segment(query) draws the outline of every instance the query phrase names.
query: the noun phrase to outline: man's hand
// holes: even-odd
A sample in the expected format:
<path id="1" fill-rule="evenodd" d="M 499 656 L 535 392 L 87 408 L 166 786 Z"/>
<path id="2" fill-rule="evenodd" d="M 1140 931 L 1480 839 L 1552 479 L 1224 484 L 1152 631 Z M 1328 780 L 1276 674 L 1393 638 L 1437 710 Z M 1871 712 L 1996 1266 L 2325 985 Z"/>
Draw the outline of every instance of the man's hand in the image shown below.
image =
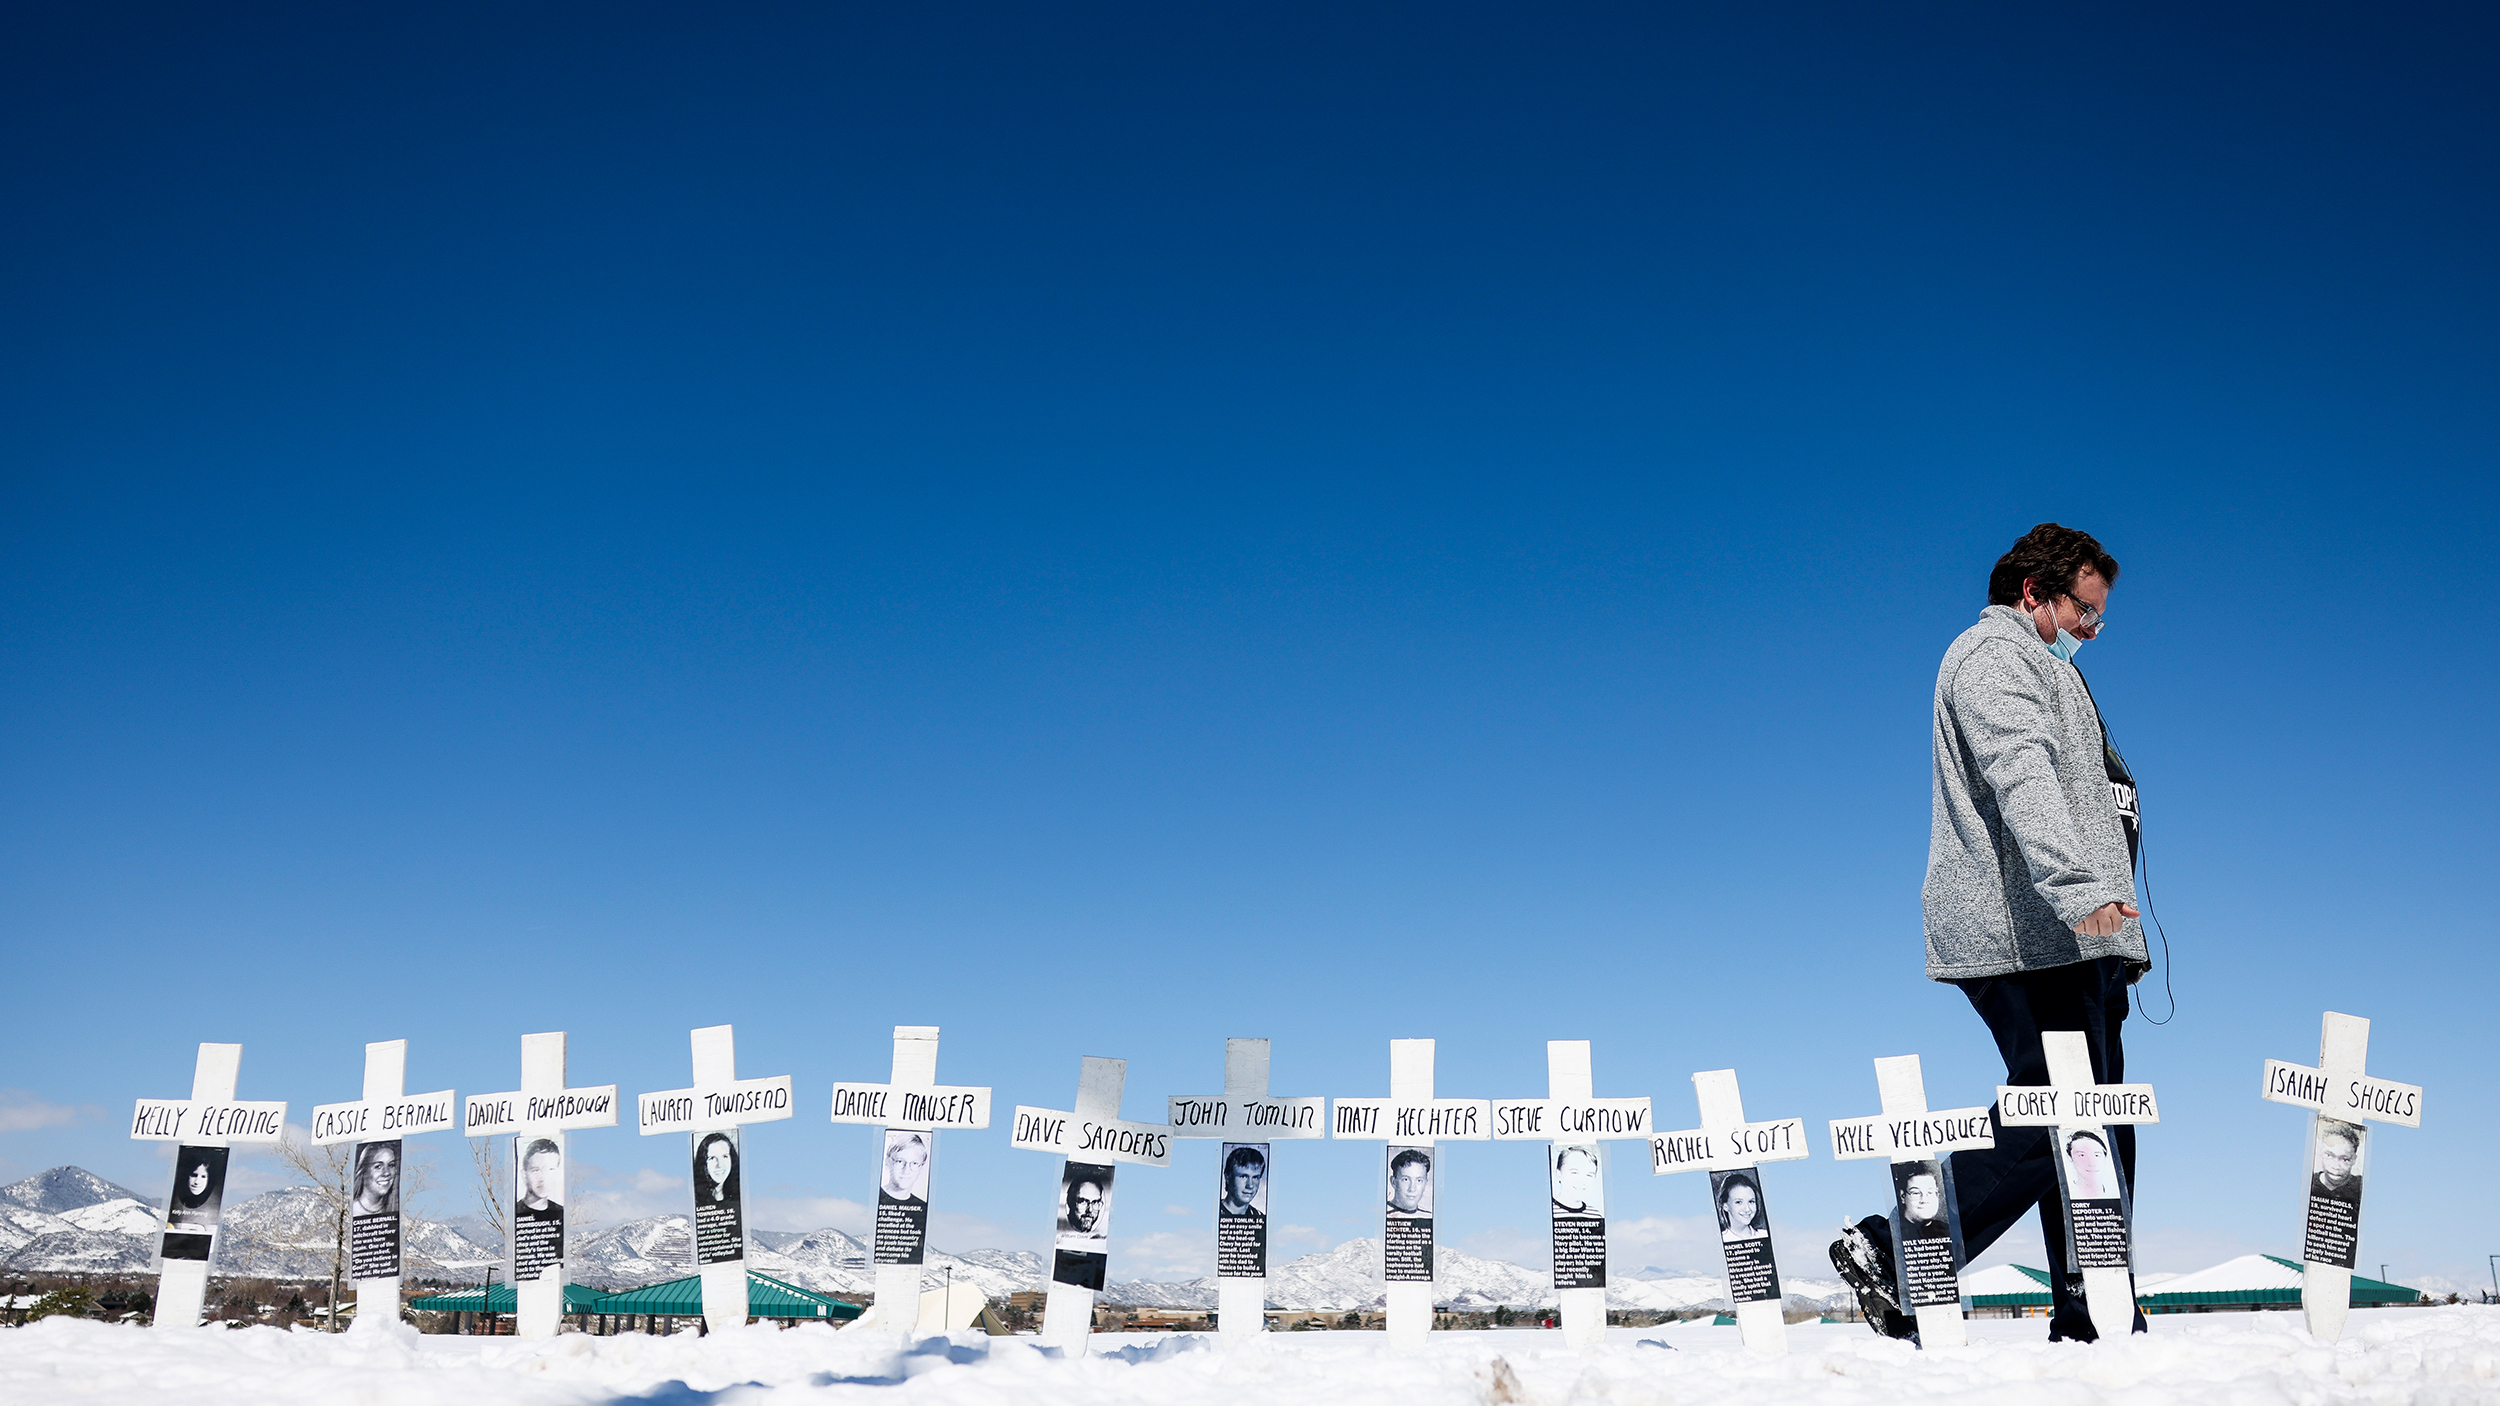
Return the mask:
<path id="1" fill-rule="evenodd" d="M 2074 925 L 2074 931 L 2081 935 L 2093 937 L 2104 937 L 2113 935 L 2120 931 L 2125 920 L 2140 917 L 2140 911 L 2132 905 L 2121 902 L 2110 902 L 2090 913 L 2083 922 Z"/>

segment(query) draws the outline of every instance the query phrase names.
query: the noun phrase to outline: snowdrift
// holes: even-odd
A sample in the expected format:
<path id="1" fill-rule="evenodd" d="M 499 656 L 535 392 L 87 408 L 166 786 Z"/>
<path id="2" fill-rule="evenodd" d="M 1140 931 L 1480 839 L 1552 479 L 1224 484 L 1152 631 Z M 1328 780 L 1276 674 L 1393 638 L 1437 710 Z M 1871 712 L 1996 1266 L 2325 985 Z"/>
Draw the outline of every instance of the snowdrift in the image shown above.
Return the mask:
<path id="1" fill-rule="evenodd" d="M 2315 1344 L 2292 1312 L 2157 1319 L 2153 1334 L 2110 1345 L 2046 1344 L 2042 1320 L 1977 1320 L 1970 1349 L 1924 1354 L 1850 1324 L 1795 1327 L 1787 1357 L 1749 1356 L 1728 1327 L 1614 1330 L 1605 1345 L 1584 1354 L 1567 1351 L 1554 1331 L 1440 1333 L 1421 1351 L 1394 1351 L 1381 1333 L 1284 1333 L 1229 1350 L 1206 1335 L 1098 1335 L 1083 1360 L 1065 1359 L 1027 1338 L 942 1337 L 911 1346 L 816 1325 L 666 1338 L 563 1336 L 550 1342 L 422 1336 L 400 1327 L 334 1337 L 264 1328 L 158 1331 L 59 1318 L 0 1332 L 0 1401 L 97 1406 L 331 1406 L 344 1401 L 392 1406 L 573 1406 L 639 1401 L 681 1406 L 775 1406 L 779 1403 L 907 1401 L 914 1406 L 1214 1406 L 1263 1401 L 1332 1406 L 1575 1406 L 1716 1406 L 1870 1406 L 2051 1401 L 2067 1406 L 2184 1400 L 2207 1406 L 2398 1402 L 2456 1406 L 2500 1400 L 2500 1308 L 2462 1307 L 2357 1311 L 2340 1345 Z"/>

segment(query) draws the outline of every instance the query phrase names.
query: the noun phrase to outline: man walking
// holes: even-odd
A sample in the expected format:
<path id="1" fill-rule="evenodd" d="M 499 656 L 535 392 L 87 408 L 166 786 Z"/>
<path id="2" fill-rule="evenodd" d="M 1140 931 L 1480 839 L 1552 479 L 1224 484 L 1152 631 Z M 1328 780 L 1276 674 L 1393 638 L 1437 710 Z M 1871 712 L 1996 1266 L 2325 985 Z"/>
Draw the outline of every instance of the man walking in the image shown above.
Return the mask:
<path id="1" fill-rule="evenodd" d="M 2133 883 L 2137 814 L 2133 779 L 2113 746 L 2073 657 L 2101 632 L 2119 565 L 2090 534 L 2046 522 L 2020 538 L 1990 573 L 1988 608 L 1946 651 L 1934 692 L 1931 848 L 1923 893 L 1928 977 L 1959 986 L 1992 1032 L 2012 1086 L 2049 1084 L 2042 1031 L 2081 1030 L 2087 1039 L 2095 1082 L 2123 1082 L 2122 1023 L 2129 1011 L 2127 988 L 2149 968 Z M 2036 1205 L 2051 1273 L 2051 1341 L 2096 1337 L 2083 1300 L 2082 1275 L 2068 1266 L 2051 1128 L 1998 1128 L 1995 1148 L 1954 1154 L 1952 1170 L 1967 1254 L 1975 1259 Z M 1832 1245 L 1832 1257 L 1878 1332 L 1910 1337 L 1915 1321 L 1899 1310 L 1886 1217 L 1867 1217 Z M 2120 1180 L 2133 1189 L 2134 1128 L 2110 1128 Z"/>

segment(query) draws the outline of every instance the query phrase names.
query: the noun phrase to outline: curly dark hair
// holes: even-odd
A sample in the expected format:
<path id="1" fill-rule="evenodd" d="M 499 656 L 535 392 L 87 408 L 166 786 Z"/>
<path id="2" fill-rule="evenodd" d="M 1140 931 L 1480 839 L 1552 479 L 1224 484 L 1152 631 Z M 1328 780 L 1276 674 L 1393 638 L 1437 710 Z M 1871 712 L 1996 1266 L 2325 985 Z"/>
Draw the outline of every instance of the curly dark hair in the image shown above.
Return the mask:
<path id="1" fill-rule="evenodd" d="M 2113 586 L 2119 575 L 2119 564 L 2091 534 L 2052 523 L 2040 523 L 2023 536 L 1996 563 L 1990 575 L 1988 600 L 1991 605 L 2019 606 L 2025 580 L 2033 582 L 2035 599 L 2046 601 L 2070 594 L 2081 569 L 2090 567 Z"/>

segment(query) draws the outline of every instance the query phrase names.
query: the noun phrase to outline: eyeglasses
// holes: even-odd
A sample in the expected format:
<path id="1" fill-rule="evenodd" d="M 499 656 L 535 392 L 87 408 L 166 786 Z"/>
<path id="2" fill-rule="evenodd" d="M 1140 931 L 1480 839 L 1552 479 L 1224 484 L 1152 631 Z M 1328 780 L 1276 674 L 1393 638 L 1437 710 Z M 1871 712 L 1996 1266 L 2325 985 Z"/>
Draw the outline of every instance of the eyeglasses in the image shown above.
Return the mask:
<path id="1" fill-rule="evenodd" d="M 2073 601 L 2079 612 L 2079 629 L 2096 630 L 2104 627 L 2106 618 L 2105 609 L 2087 604 L 2078 597 L 2070 595 L 2069 599 Z"/>

